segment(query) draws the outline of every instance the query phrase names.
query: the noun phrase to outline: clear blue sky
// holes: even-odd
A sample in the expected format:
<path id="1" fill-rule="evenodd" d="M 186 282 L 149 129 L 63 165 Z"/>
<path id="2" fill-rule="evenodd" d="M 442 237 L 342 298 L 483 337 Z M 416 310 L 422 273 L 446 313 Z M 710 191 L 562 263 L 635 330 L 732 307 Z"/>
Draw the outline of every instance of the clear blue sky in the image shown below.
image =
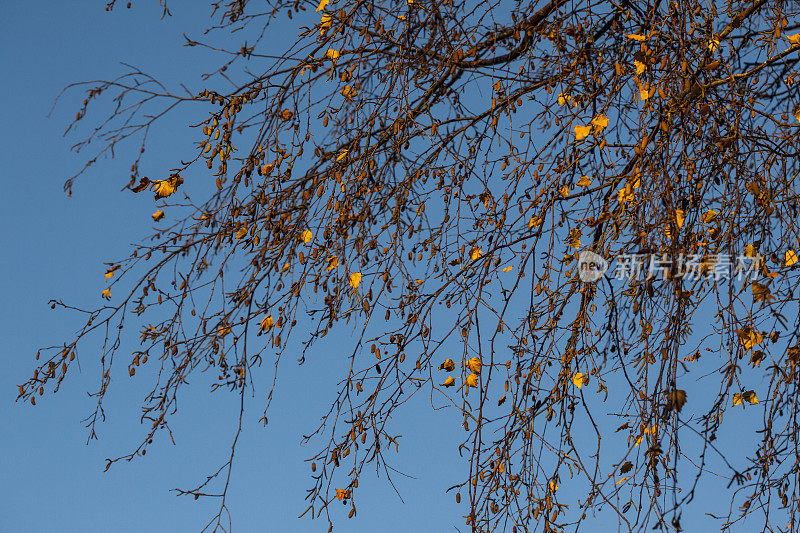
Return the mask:
<path id="1" fill-rule="evenodd" d="M 68 83 L 114 76 L 124 71 L 120 61 L 135 65 L 169 82 L 198 71 L 195 61 L 209 56 L 195 48 L 181 47 L 183 31 L 196 36 L 209 15 L 207 2 L 169 2 L 173 17 L 161 21 L 156 1 L 138 1 L 130 11 L 122 4 L 112 13 L 104 12 L 104 2 L 47 2 L 31 3 L 0 2 L 0 50 L 2 113 L 0 172 L 6 192 L 0 195 L 0 325 L 4 365 L 0 380 L 0 415 L 3 431 L 0 450 L 0 532 L 143 531 L 198 531 L 215 512 L 216 501 L 174 496 L 171 487 L 193 488 L 225 461 L 233 435 L 236 406 L 233 394 L 209 394 L 199 379 L 174 422 L 177 447 L 162 443 L 134 463 L 120 463 L 104 474 L 104 459 L 126 453 L 145 429 L 138 424 L 138 403 L 145 392 L 144 384 L 118 374 L 107 405 L 109 418 L 101 427 L 100 440 L 86 445 L 87 434 L 80 421 L 94 406 L 85 393 L 95 390 L 99 374 L 89 345 L 81 351 L 81 373 L 71 375 L 58 394 L 41 398 L 36 407 L 14 403 L 17 385 L 30 375 L 36 348 L 66 341 L 80 318 L 63 311 L 50 311 L 47 301 L 54 296 L 86 307 L 96 305 L 103 286 L 103 262 L 125 257 L 129 244 L 146 235 L 152 203 L 120 190 L 127 181 L 129 159 L 103 160 L 79 182 L 71 199 L 62 192 L 63 180 L 80 166 L 83 159 L 68 148 L 78 138 L 61 136 L 81 97 L 74 95 L 47 117 L 56 94 Z M 258 429 L 259 407 L 252 410 L 233 472 L 230 502 L 236 531 L 326 531 L 325 520 L 296 519 L 304 509 L 305 489 L 310 486 L 307 450 L 299 449 L 301 434 L 311 431 L 329 403 L 323 368 L 308 367 L 299 372 L 289 356 L 267 430 Z M 460 417 L 445 413 L 431 415 L 422 398 L 414 418 L 396 420 L 398 432 L 408 436 L 394 465 L 419 480 L 395 478 L 405 505 L 382 479 L 367 475 L 360 483 L 358 521 L 347 521 L 343 506 L 334 531 L 453 531 L 453 520 L 464 531 L 460 510 L 443 490 L 463 476 L 455 453 Z M 175 132 L 167 131 L 153 143 L 143 174 L 155 174 L 168 164 Z M 193 87 L 202 87 L 195 75 Z"/>
<path id="2" fill-rule="evenodd" d="M 104 474 L 104 458 L 125 454 L 137 441 L 144 428 L 138 424 L 138 406 L 147 384 L 118 374 L 107 402 L 108 421 L 100 427 L 100 440 L 86 445 L 87 434 L 80 421 L 94 406 L 85 393 L 96 389 L 98 370 L 88 344 L 80 351 L 82 371 L 71 375 L 57 395 L 43 397 L 36 406 L 14 404 L 16 388 L 30 373 L 36 348 L 65 341 L 78 323 L 77 315 L 48 309 L 47 300 L 57 297 L 85 307 L 96 305 L 103 286 L 103 262 L 125 257 L 129 245 L 147 234 L 152 203 L 120 190 L 127 181 L 129 159 L 103 160 L 77 183 L 73 197 L 66 199 L 61 184 L 84 160 L 67 149 L 78 138 L 60 135 L 76 110 L 75 94 L 47 116 L 56 95 L 67 83 L 115 76 L 123 71 L 120 61 L 135 65 L 169 82 L 185 76 L 199 89 L 198 61 L 209 56 L 196 48 L 181 47 L 183 31 L 196 36 L 209 16 L 207 2 L 169 2 L 174 16 L 161 21 L 157 2 L 138 0 L 130 11 L 121 3 L 113 13 L 104 12 L 103 3 L 90 1 L 21 3 L 0 2 L 0 65 L 2 73 L 0 147 L 0 174 L 5 188 L 0 200 L 0 329 L 4 364 L 0 379 L 0 409 L 3 432 L 0 448 L 0 532 L 143 531 L 198 531 L 216 511 L 217 500 L 180 498 L 169 492 L 172 487 L 193 488 L 225 461 L 233 435 L 237 407 L 235 395 L 210 394 L 200 379 L 181 403 L 181 412 L 173 422 L 177 447 L 161 441 L 135 463 L 120 463 Z M 261 412 L 257 406 L 250 412 L 233 473 L 230 504 L 236 531 L 326 531 L 325 520 L 296 519 L 304 508 L 305 489 L 310 486 L 305 451 L 299 445 L 302 433 L 312 431 L 333 394 L 324 366 L 296 367 L 288 357 L 266 431 L 256 425 Z M 465 472 L 455 450 L 463 433 L 459 415 L 450 409 L 432 413 L 423 395 L 394 422 L 404 436 L 395 467 L 419 479 L 394 478 L 405 504 L 381 478 L 366 476 L 360 480 L 358 520 L 346 520 L 347 508 L 340 510 L 335 531 L 467 531 L 460 516 L 465 512 L 443 489 L 462 480 Z M 170 156 L 180 148 L 175 131 L 166 130 L 154 139 L 143 174 L 157 174 L 170 164 Z M 709 525 L 700 521 L 705 510 L 701 504 L 683 522 L 688 530 Z M 344 339 L 328 338 L 332 353 Z M 616 531 L 616 524 L 597 525 L 600 531 Z M 719 504 L 725 493 L 709 497 Z"/>

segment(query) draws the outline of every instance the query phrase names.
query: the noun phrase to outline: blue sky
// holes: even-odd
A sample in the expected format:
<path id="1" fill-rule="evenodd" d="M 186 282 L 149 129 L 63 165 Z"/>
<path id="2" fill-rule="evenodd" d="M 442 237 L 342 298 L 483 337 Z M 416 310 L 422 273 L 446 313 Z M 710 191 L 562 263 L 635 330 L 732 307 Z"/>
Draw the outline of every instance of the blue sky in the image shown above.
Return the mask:
<path id="1" fill-rule="evenodd" d="M 129 159 L 102 160 L 78 181 L 72 199 L 62 192 L 62 182 L 79 168 L 85 158 L 68 150 L 77 137 L 61 135 L 81 98 L 77 94 L 63 101 L 48 118 L 53 101 L 64 85 L 78 81 L 112 77 L 125 71 L 120 62 L 132 64 L 170 82 L 185 77 L 198 87 L 204 51 L 181 46 L 183 32 L 193 35 L 208 19 L 206 2 L 169 2 L 174 16 L 161 21 L 157 3 L 140 1 L 129 11 L 121 3 L 113 13 L 104 12 L 103 2 L 0 3 L 0 65 L 3 73 L 0 172 L 6 191 L 0 198 L 0 268 L 2 353 L 7 364 L 0 376 L 0 411 L 5 432 L 0 451 L 0 531 L 198 531 L 216 511 L 217 500 L 178 498 L 169 489 L 194 487 L 225 461 L 235 431 L 236 395 L 210 394 L 201 378 L 189 390 L 173 423 L 176 446 L 160 441 L 135 463 L 120 463 L 104 474 L 105 459 L 127 453 L 145 429 L 138 424 L 138 405 L 147 384 L 118 374 L 107 402 L 108 420 L 101 426 L 100 440 L 86 444 L 87 433 L 80 421 L 94 406 L 85 393 L 96 388 L 98 373 L 89 344 L 81 350 L 81 373 L 73 373 L 57 395 L 43 397 L 36 406 L 14 404 L 16 386 L 30 374 L 36 349 L 65 341 L 79 323 L 76 315 L 48 308 L 47 301 L 54 297 L 86 308 L 97 304 L 104 284 L 104 262 L 127 256 L 129 245 L 146 236 L 153 202 L 120 190 L 127 182 Z M 267 430 L 258 428 L 259 406 L 250 411 L 234 470 L 229 502 L 236 531 L 326 531 L 325 520 L 296 519 L 304 509 L 305 489 L 309 487 L 308 449 L 300 448 L 301 435 L 312 431 L 335 391 L 324 364 L 309 364 L 300 369 L 287 358 Z M 432 412 L 427 398 L 421 395 L 393 421 L 404 438 L 394 466 L 418 479 L 394 478 L 404 504 L 382 477 L 368 476 L 361 480 L 358 520 L 347 521 L 345 507 L 339 514 L 334 531 L 446 531 L 466 530 L 460 517 L 464 512 L 443 489 L 463 479 L 463 465 L 455 453 L 462 434 L 461 417 L 451 410 Z M 161 172 L 186 142 L 172 124 L 154 135 L 143 175 Z M 350 341 L 342 331 L 322 349 L 333 355 Z M 683 525 L 699 525 L 704 508 L 699 507 Z"/>
<path id="2" fill-rule="evenodd" d="M 0 132 L 0 174 L 9 192 L 0 196 L 0 270 L 2 351 L 6 364 L 0 379 L 0 411 L 5 431 L 0 450 L 0 531 L 198 531 L 216 511 L 216 501 L 175 497 L 172 487 L 193 488 L 225 461 L 233 437 L 236 406 L 234 395 L 210 395 L 200 382 L 183 401 L 181 414 L 174 422 L 176 446 L 158 442 L 143 459 L 117 465 L 104 474 L 105 459 L 126 453 L 145 429 L 138 424 L 138 406 L 146 384 L 116 376 L 107 406 L 108 419 L 101 427 L 100 440 L 86 444 L 87 434 L 81 422 L 94 406 L 86 392 L 95 390 L 98 374 L 89 344 L 81 355 L 81 372 L 72 375 L 56 396 L 46 395 L 34 406 L 13 403 L 17 385 L 30 375 L 37 347 L 63 343 L 78 324 L 78 317 L 59 310 L 51 311 L 47 303 L 51 297 L 86 306 L 96 305 L 103 286 L 104 262 L 125 256 L 129 245 L 146 235 L 152 203 L 120 190 L 127 181 L 129 159 L 102 160 L 78 182 L 71 199 L 61 191 L 64 179 L 81 167 L 83 157 L 68 151 L 77 136 L 61 137 L 82 96 L 74 94 L 48 115 L 56 95 L 68 83 L 110 77 L 125 71 L 120 62 L 130 63 L 170 82 L 183 74 L 198 83 L 196 60 L 206 56 L 196 49 L 182 47 L 182 31 L 194 35 L 208 17 L 207 3 L 169 2 L 174 16 L 161 21 L 156 2 L 137 2 L 130 11 L 122 4 L 110 14 L 104 11 L 102 2 L 0 3 L 3 126 Z M 299 445 L 302 434 L 311 430 L 328 403 L 324 368 L 305 368 L 301 374 L 288 359 L 267 431 L 256 425 L 262 409 L 253 409 L 234 468 L 230 502 L 236 531 L 326 531 L 325 520 L 296 519 L 305 507 L 303 498 L 309 485 L 307 454 Z M 422 404 L 413 418 L 396 420 L 399 433 L 415 432 L 424 439 L 407 439 L 395 466 L 420 480 L 396 478 L 405 505 L 384 481 L 373 476 L 362 479 L 358 521 L 348 521 L 343 507 L 334 531 L 450 530 L 460 510 L 444 489 L 459 478 L 458 461 L 453 458 L 460 418 L 443 413 L 433 414 Z M 156 173 L 159 164 L 169 165 L 170 150 L 178 148 L 173 130 L 156 138 L 142 173 Z"/>

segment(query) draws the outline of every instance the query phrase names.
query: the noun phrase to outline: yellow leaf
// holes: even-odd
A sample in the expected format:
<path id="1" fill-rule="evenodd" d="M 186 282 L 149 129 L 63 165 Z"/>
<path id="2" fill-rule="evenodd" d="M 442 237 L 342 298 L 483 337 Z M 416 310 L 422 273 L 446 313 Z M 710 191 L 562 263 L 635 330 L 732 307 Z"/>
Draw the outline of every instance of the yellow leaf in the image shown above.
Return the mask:
<path id="1" fill-rule="evenodd" d="M 454 385 L 455 384 L 455 380 L 452 376 L 448 376 L 444 382 L 441 384 L 446 387 L 450 387 Z"/>
<path id="2" fill-rule="evenodd" d="M 478 376 L 475 374 L 471 374 L 466 378 L 465 383 L 467 387 L 477 387 L 478 385 Z"/>
<path id="3" fill-rule="evenodd" d="M 755 282 L 753 282 L 751 286 L 753 297 L 753 302 L 763 301 L 769 303 L 770 300 L 774 298 L 769 288 L 765 285 Z"/>
<path id="4" fill-rule="evenodd" d="M 583 126 L 579 125 L 574 127 L 574 131 L 576 140 L 581 140 L 588 136 L 591 132 L 591 126 Z"/>
<path id="5" fill-rule="evenodd" d="M 646 65 L 643 63 L 635 59 L 634 63 L 636 70 L 636 74 L 639 75 L 643 73 L 646 69 Z"/>
<path id="6" fill-rule="evenodd" d="M 565 198 L 569 196 L 569 187 L 566 185 L 564 185 L 560 190 L 560 192 L 561 196 Z"/>
<path id="7" fill-rule="evenodd" d="M 174 193 L 177 188 L 166 180 L 156 180 L 153 185 L 153 189 L 159 198 L 167 197 Z"/>
<path id="8" fill-rule="evenodd" d="M 466 364 L 467 368 L 474 374 L 480 374 L 482 365 L 481 361 L 479 357 L 473 357 L 468 360 Z"/>
<path id="9" fill-rule="evenodd" d="M 637 436 L 634 442 L 635 447 L 636 446 L 639 446 L 643 440 L 643 436 Z"/>
<path id="10" fill-rule="evenodd" d="M 549 488 L 551 492 L 555 493 L 558 489 L 559 488 L 555 480 L 551 480 L 549 484 Z"/>
<path id="11" fill-rule="evenodd" d="M 710 41 L 708 45 L 708 49 L 713 52 L 717 49 L 720 43 L 719 39 L 714 38 Z"/>
<path id="12" fill-rule="evenodd" d="M 156 212 L 151 215 L 152 219 L 156 222 L 157 222 L 164 218 L 165 214 L 162 210 L 157 210 Z"/>
<path id="13" fill-rule="evenodd" d="M 732 401 L 733 406 L 736 406 L 742 403 L 743 395 L 740 393 L 734 393 Z"/>
<path id="14" fill-rule="evenodd" d="M 744 328 L 735 330 L 743 347 L 747 350 L 751 349 L 754 346 L 762 342 L 764 338 L 763 334 L 749 326 L 745 326 Z"/>
<path id="15" fill-rule="evenodd" d="M 342 95 L 349 99 L 352 99 L 357 93 L 356 89 L 355 89 L 349 85 L 346 85 L 341 91 Z"/>
<path id="16" fill-rule="evenodd" d="M 331 256 L 328 260 L 328 263 L 327 270 L 325 271 L 329 271 L 339 266 L 338 258 L 335 256 Z"/>
<path id="17" fill-rule="evenodd" d="M 444 370 L 448 372 L 450 372 L 454 370 L 455 366 L 455 363 L 450 359 L 448 358 L 440 365 L 439 370 Z"/>
<path id="18" fill-rule="evenodd" d="M 785 254 L 784 261 L 785 266 L 790 266 L 798 262 L 798 257 L 796 253 L 792 250 L 788 250 Z"/>
<path id="19" fill-rule="evenodd" d="M 264 332 L 268 331 L 273 327 L 274 321 L 270 314 L 268 316 L 263 319 L 262 320 L 260 324 L 261 331 Z"/>
<path id="20" fill-rule="evenodd" d="M 755 247 L 751 244 L 747 244 L 745 247 L 745 256 L 749 258 L 755 257 L 756 251 Z"/>
<path id="21" fill-rule="evenodd" d="M 532 216 L 528 224 L 528 228 L 531 229 L 535 227 L 539 227 L 542 223 L 542 219 L 536 216 Z"/>
<path id="22" fill-rule="evenodd" d="M 586 381 L 588 381 L 585 377 L 583 373 L 579 372 L 576 372 L 572 377 L 572 381 L 574 385 L 580 389 L 582 388 Z"/>
<path id="23" fill-rule="evenodd" d="M 247 231 L 248 231 L 246 226 L 243 226 L 238 230 L 236 234 L 236 238 L 237 240 L 241 239 L 247 235 Z"/>
<path id="24" fill-rule="evenodd" d="M 338 500 L 342 500 L 346 499 L 350 497 L 350 490 L 340 489 L 336 489 L 336 496 Z M 327 3 L 327 0 L 322 0 L 326 3 Z"/>
<path id="25" fill-rule="evenodd" d="M 742 394 L 742 398 L 747 402 L 751 404 L 757 404 L 760 402 L 759 401 L 756 394 L 754 390 L 750 390 L 748 391 L 747 391 Z"/>
<path id="26" fill-rule="evenodd" d="M 470 251 L 470 257 L 472 261 L 474 261 L 478 259 L 483 255 L 483 251 L 476 247 L 473 247 Z"/>
<path id="27" fill-rule="evenodd" d="M 303 242 L 307 244 L 308 243 L 312 240 L 313 236 L 312 232 L 310 230 L 306 229 L 301 234 L 301 238 Z"/>
<path id="28" fill-rule="evenodd" d="M 701 220 L 705 223 L 709 223 L 715 220 L 717 220 L 716 219 L 718 215 L 717 211 L 711 209 L 706 212 L 706 213 L 702 215 Z"/>
<path id="29" fill-rule="evenodd" d="M 503 272 L 510 272 L 513 268 L 513 266 L 508 266 L 503 269 Z"/>
<path id="30" fill-rule="evenodd" d="M 607 116 L 603 115 L 598 115 L 592 119 L 590 123 L 594 128 L 594 134 L 597 135 L 603 131 L 609 124 L 609 120 Z"/>
<path id="31" fill-rule="evenodd" d="M 328 5 L 329 1 L 330 0 L 321 0 L 316 10 L 318 12 L 324 10 L 327 5 Z"/>
<path id="32" fill-rule="evenodd" d="M 636 34 L 630 34 L 626 37 L 631 40 L 634 40 L 638 42 L 643 42 L 647 40 L 647 37 L 642 35 Z"/>
<path id="33" fill-rule="evenodd" d="M 345 149 L 337 156 L 337 161 L 341 161 L 345 159 L 347 157 L 349 150 Z"/>
<path id="34" fill-rule="evenodd" d="M 106 299 L 110 299 L 111 295 L 110 290 L 111 289 L 107 288 L 101 292 L 101 294 L 102 298 Z"/>
<path id="35" fill-rule="evenodd" d="M 577 185 L 583 187 L 588 187 L 590 184 L 591 186 L 592 178 L 586 175 L 584 175 L 579 178 Z"/>
<path id="36" fill-rule="evenodd" d="M 617 485 L 619 485 L 623 483 L 630 478 L 627 476 L 626 476 L 622 478 L 615 483 Z"/>
<path id="37" fill-rule="evenodd" d="M 230 326 L 220 326 L 218 329 L 217 334 L 219 337 L 223 337 L 228 334 L 231 330 Z"/>
<path id="38" fill-rule="evenodd" d="M 572 99 L 570 95 L 562 92 L 563 93 L 559 93 L 558 100 L 558 104 L 561 106 L 567 103 L 572 103 Z"/>
<path id="39" fill-rule="evenodd" d="M 328 14 L 323 14 L 320 21 L 320 36 L 324 36 L 327 31 L 332 25 L 332 17 Z"/>
<path id="40" fill-rule="evenodd" d="M 795 45 L 796 45 L 800 44 L 800 34 L 796 34 L 792 35 L 788 35 L 787 38 L 790 44 Z"/>
<path id="41" fill-rule="evenodd" d="M 685 218 L 685 214 L 683 210 L 679 209 L 675 211 L 675 220 L 676 224 L 679 229 L 682 228 Z"/>
<path id="42" fill-rule="evenodd" d="M 354 289 L 357 289 L 361 281 L 362 276 L 360 272 L 354 272 L 356 273 L 352 273 L 349 277 L 349 282 L 350 286 Z"/>
<path id="43" fill-rule="evenodd" d="M 325 58 L 329 59 L 333 62 L 335 63 L 337 59 L 338 59 L 340 55 L 339 51 L 335 49 L 329 48 L 325 54 Z"/>

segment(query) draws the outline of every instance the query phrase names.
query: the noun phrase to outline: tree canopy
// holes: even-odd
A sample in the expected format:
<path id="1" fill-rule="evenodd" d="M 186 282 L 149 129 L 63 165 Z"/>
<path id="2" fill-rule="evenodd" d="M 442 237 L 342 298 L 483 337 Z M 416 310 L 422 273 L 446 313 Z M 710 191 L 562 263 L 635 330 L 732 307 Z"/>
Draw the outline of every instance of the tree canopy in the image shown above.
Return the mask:
<path id="1" fill-rule="evenodd" d="M 414 394 L 429 396 L 431 408 L 447 407 L 463 420 L 463 477 L 438 481 L 464 508 L 452 521 L 478 531 L 553 532 L 593 525 L 599 514 L 623 530 L 678 530 L 687 505 L 709 505 L 700 487 L 714 479 L 729 491 L 730 506 L 709 510 L 723 530 L 744 525 L 797 532 L 800 462 L 797 450 L 800 343 L 794 293 L 798 270 L 797 63 L 800 50 L 799 3 L 779 1 L 628 0 L 468 2 L 326 0 L 309 2 L 231 0 L 211 2 L 209 25 L 184 40 L 206 56 L 207 75 L 170 84 L 133 67 L 114 79 L 76 83 L 65 91 L 79 109 L 67 132 L 79 136 L 75 149 L 87 152 L 86 165 L 65 181 L 67 195 L 80 190 L 82 176 L 103 156 L 131 157 L 130 175 L 118 178 L 125 191 L 153 204 L 152 235 L 109 264 L 104 288 L 94 303 L 51 302 L 85 318 L 72 339 L 38 352 L 32 377 L 20 385 L 18 398 L 35 404 L 37 395 L 58 389 L 80 357 L 100 370 L 96 408 L 87 420 L 91 437 L 103 416 L 103 401 L 114 376 L 150 380 L 153 390 L 143 401 L 144 435 L 132 452 L 107 463 L 140 456 L 168 426 L 190 376 L 204 372 L 217 377 L 212 393 L 241 395 L 241 411 L 262 410 L 265 426 L 281 366 L 327 356 L 340 388 L 319 421 L 309 421 L 310 487 L 306 514 L 333 526 L 342 517 L 328 504 L 344 501 L 355 521 L 359 479 L 402 448 L 390 420 Z M 149 133 L 180 112 L 194 149 L 170 156 L 175 164 L 144 175 Z M 229 460 L 202 485 L 181 492 L 199 498 L 221 482 L 220 511 L 208 527 L 225 529 L 226 496 L 236 439 Z M 326 337 L 334 329 L 352 337 L 350 354 L 331 354 Z M 587 278 L 587 257 L 617 267 Z M 278 24 L 298 36 L 287 42 L 270 38 Z M 136 333 L 138 346 L 120 340 L 125 331 Z"/>

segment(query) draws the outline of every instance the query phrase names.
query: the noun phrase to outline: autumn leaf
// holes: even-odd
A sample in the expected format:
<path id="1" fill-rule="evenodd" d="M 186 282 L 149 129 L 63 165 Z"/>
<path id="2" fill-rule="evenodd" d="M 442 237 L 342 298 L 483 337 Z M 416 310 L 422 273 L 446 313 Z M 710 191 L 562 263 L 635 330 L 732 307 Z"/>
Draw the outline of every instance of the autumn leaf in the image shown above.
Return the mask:
<path id="1" fill-rule="evenodd" d="M 246 226 L 242 226 L 237 232 L 235 237 L 238 241 L 246 236 L 248 231 Z"/>
<path id="2" fill-rule="evenodd" d="M 636 60 L 634 63 L 636 70 L 636 75 L 639 75 L 643 73 L 646 69 L 646 65 L 640 61 Z"/>
<path id="3" fill-rule="evenodd" d="M 361 281 L 362 276 L 360 272 L 354 272 L 356 273 L 352 273 L 349 277 L 349 282 L 350 286 L 354 289 L 357 289 Z"/>
<path id="4" fill-rule="evenodd" d="M 476 261 L 478 259 L 483 255 L 483 251 L 476 247 L 474 247 L 470 250 L 469 254 L 472 261 Z"/>
<path id="5" fill-rule="evenodd" d="M 621 466 L 620 471 L 620 473 L 624 474 L 628 472 L 632 469 L 633 464 L 629 461 L 627 461 Z"/>
<path id="6" fill-rule="evenodd" d="M 596 136 L 603 132 L 608 125 L 609 121 L 608 117 L 604 115 L 597 115 L 592 119 L 590 123 L 594 128 L 593 132 L 595 136 Z"/>
<path id="7" fill-rule="evenodd" d="M 709 223 L 715 220 L 717 220 L 716 219 L 718 215 L 717 211 L 711 209 L 702 215 L 701 219 L 703 223 Z"/>
<path id="8" fill-rule="evenodd" d="M 448 358 L 444 360 L 444 362 L 439 366 L 439 370 L 444 370 L 450 372 L 454 370 L 455 366 L 455 363 L 450 359 Z"/>
<path id="9" fill-rule="evenodd" d="M 746 402 L 750 404 L 755 404 L 759 403 L 756 393 L 752 390 L 741 393 L 735 393 L 733 396 L 733 407 Z"/>
<path id="10" fill-rule="evenodd" d="M 775 297 L 771 293 L 770 289 L 765 285 L 761 284 L 757 282 L 752 282 L 751 289 L 752 287 L 753 299 L 754 303 L 761 301 L 768 303 Z"/>
<path id="11" fill-rule="evenodd" d="M 260 328 L 262 332 L 266 332 L 268 331 L 273 327 L 274 321 L 271 315 L 267 315 L 260 323 Z"/>
<path id="12" fill-rule="evenodd" d="M 549 486 L 550 491 L 553 493 L 555 493 L 558 489 L 559 488 L 555 480 L 551 480 L 548 486 Z"/>
<path id="13" fill-rule="evenodd" d="M 326 271 L 329 271 L 333 269 L 338 267 L 339 265 L 338 257 L 334 256 L 332 256 L 328 259 L 328 263 Z"/>
<path id="14" fill-rule="evenodd" d="M 341 94 L 348 99 L 352 99 L 357 93 L 356 89 L 355 89 L 349 85 L 346 85 L 345 87 L 341 89 Z"/>
<path id="15" fill-rule="evenodd" d="M 301 238 L 303 242 L 307 244 L 308 243 L 312 240 L 313 236 L 312 232 L 310 230 L 306 229 L 301 234 Z"/>
<path id="16" fill-rule="evenodd" d="M 336 496 L 338 500 L 342 500 L 346 499 L 350 497 L 350 490 L 340 489 L 336 489 Z M 323 2 L 327 3 L 327 0 L 323 0 Z"/>
<path id="17" fill-rule="evenodd" d="M 157 199 L 167 197 L 174 193 L 177 189 L 184 181 L 180 176 L 176 175 L 164 180 L 156 180 L 151 183 L 151 188 L 155 193 Z"/>
<path id="18" fill-rule="evenodd" d="M 481 359 L 478 357 L 473 357 L 468 360 L 466 364 L 467 368 L 474 374 L 480 374 L 482 365 Z"/>
<path id="19" fill-rule="evenodd" d="M 335 49 L 329 48 L 325 54 L 325 58 L 330 60 L 335 63 L 340 56 L 340 52 L 339 51 Z"/>
<path id="20" fill-rule="evenodd" d="M 744 253 L 745 257 L 751 258 L 755 256 L 756 252 L 756 251 L 755 247 L 751 244 L 747 244 L 745 247 Z"/>
<path id="21" fill-rule="evenodd" d="M 153 221 L 157 222 L 164 218 L 165 214 L 164 214 L 163 210 L 158 210 L 151 215 Z"/>
<path id="22" fill-rule="evenodd" d="M 448 376 L 444 382 L 441 384 L 445 387 L 451 387 L 455 384 L 455 380 L 452 376 Z"/>
<path id="23" fill-rule="evenodd" d="M 320 21 L 320 36 L 324 36 L 327 31 L 332 25 L 332 17 L 328 14 L 323 14 Z"/>
<path id="24" fill-rule="evenodd" d="M 503 272 L 510 272 L 513 268 L 513 266 L 510 266 L 503 268 Z"/>
<path id="25" fill-rule="evenodd" d="M 792 35 L 787 35 L 786 37 L 790 44 L 792 45 L 796 45 L 800 44 L 800 34 L 796 34 Z"/>
<path id="26" fill-rule="evenodd" d="M 588 377 L 584 375 L 584 374 L 580 372 L 576 372 L 572 377 L 572 383 L 579 389 L 581 389 L 583 385 L 588 382 Z"/>
<path id="27" fill-rule="evenodd" d="M 536 216 L 532 216 L 530 220 L 529 219 L 528 228 L 531 229 L 537 227 L 539 227 L 542 223 L 542 219 Z"/>
<path id="28" fill-rule="evenodd" d="M 588 187 L 590 184 L 591 186 L 592 178 L 586 175 L 582 175 L 579 179 L 577 183 L 578 186 L 583 187 Z"/>
<path id="29" fill-rule="evenodd" d="M 709 40 L 708 49 L 713 52 L 717 49 L 720 43 L 719 39 L 715 38 L 710 41 Z"/>
<path id="30" fill-rule="evenodd" d="M 569 187 L 566 185 L 564 185 L 560 190 L 560 192 L 561 196 L 565 198 L 569 196 Z"/>
<path id="31" fill-rule="evenodd" d="M 329 1 L 330 0 L 321 0 L 316 10 L 318 12 L 324 10 L 327 5 L 328 5 Z"/>
<path id="32" fill-rule="evenodd" d="M 478 385 L 478 376 L 475 374 L 471 374 L 466 378 L 465 383 L 467 387 L 477 387 Z"/>
<path id="33" fill-rule="evenodd" d="M 681 390 L 677 389 L 667 394 L 666 403 L 666 407 L 668 411 L 676 410 L 677 412 L 681 412 L 682 408 L 687 400 L 687 395 L 685 390 Z"/>
<path id="34" fill-rule="evenodd" d="M 336 161 L 341 161 L 347 158 L 349 150 L 345 149 L 337 156 Z"/>
<path id="35" fill-rule="evenodd" d="M 643 42 L 647 40 L 647 37 L 642 35 L 636 34 L 631 34 L 627 35 L 628 39 L 633 40 L 639 42 Z"/>
<path id="36" fill-rule="evenodd" d="M 743 327 L 745 328 L 737 329 L 736 332 L 743 347 L 747 350 L 751 349 L 754 346 L 762 342 L 764 338 L 763 334 L 749 326 Z"/>
<path id="37" fill-rule="evenodd" d="M 789 266 L 793 265 L 798 262 L 798 258 L 797 253 L 792 250 L 788 250 L 785 254 L 784 261 L 784 265 Z"/>
<path id="38" fill-rule="evenodd" d="M 119 265 L 114 265 L 106 271 L 105 275 L 105 279 L 108 279 L 114 276 L 115 271 L 121 268 L 121 266 Z"/>
<path id="39" fill-rule="evenodd" d="M 682 228 L 685 218 L 685 213 L 682 209 L 677 209 L 675 212 L 675 220 L 676 224 L 679 229 Z"/>
<path id="40" fill-rule="evenodd" d="M 102 298 L 107 299 L 107 300 L 111 298 L 110 288 L 107 288 L 101 292 L 101 294 Z"/>
<path id="41" fill-rule="evenodd" d="M 586 126 L 578 125 L 574 127 L 575 138 L 579 141 L 587 137 L 591 132 L 591 126 Z"/>

